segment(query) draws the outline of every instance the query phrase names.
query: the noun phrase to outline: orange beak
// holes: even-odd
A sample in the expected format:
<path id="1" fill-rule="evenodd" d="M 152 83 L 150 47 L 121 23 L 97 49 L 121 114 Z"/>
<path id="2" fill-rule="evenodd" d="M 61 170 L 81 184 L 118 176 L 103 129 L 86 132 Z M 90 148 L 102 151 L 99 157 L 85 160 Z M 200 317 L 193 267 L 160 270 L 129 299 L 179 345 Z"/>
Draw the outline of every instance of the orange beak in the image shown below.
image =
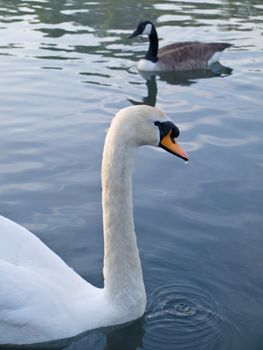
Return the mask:
<path id="1" fill-rule="evenodd" d="M 175 140 L 171 138 L 171 134 L 172 130 L 170 130 L 168 134 L 160 141 L 160 147 L 161 147 L 167 151 L 185 160 L 186 161 L 188 161 L 188 157 L 187 153 L 183 150 L 179 144 L 175 142 Z"/>

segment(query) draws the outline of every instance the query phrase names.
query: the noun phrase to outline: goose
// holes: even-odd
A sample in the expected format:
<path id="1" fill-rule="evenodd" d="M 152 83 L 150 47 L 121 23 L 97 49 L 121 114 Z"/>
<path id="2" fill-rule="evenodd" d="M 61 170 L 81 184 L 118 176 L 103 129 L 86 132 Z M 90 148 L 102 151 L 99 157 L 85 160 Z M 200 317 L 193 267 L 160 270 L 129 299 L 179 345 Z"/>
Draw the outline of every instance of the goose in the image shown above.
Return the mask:
<path id="1" fill-rule="evenodd" d="M 175 140 L 179 135 L 179 130 L 167 115 L 157 108 L 144 105 L 125 107 L 115 115 L 106 136 L 103 154 L 102 169 L 102 196 L 104 243 L 104 264 L 103 268 L 104 288 L 97 288 L 86 281 L 71 268 L 36 236 L 25 228 L 3 216 L 0 219 L 0 344 L 32 344 L 68 338 L 92 329 L 122 324 L 139 318 L 144 314 L 146 305 L 146 296 L 140 259 L 136 241 L 132 209 L 131 172 L 136 149 L 140 146 L 147 145 L 159 147 L 185 160 L 189 157 Z"/>
<path id="2" fill-rule="evenodd" d="M 206 68 L 206 67 L 211 65 L 219 59 L 220 52 L 231 46 L 229 43 L 212 43 L 190 42 L 181 42 L 168 45 L 158 50 L 158 35 L 155 27 L 153 23 L 149 21 L 143 21 L 138 24 L 136 30 L 128 37 L 131 38 L 141 35 L 149 35 L 149 48 L 144 58 L 139 61 L 138 65 L 138 69 L 142 71 L 186 71 Z"/>

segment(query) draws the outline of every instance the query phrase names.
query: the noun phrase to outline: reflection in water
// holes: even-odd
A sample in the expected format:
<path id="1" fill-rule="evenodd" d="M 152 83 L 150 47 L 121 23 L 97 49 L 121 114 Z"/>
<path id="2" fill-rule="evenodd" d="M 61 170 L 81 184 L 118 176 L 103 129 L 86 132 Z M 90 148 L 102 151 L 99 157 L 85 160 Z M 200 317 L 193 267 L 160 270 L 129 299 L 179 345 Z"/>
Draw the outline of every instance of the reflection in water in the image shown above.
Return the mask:
<path id="1" fill-rule="evenodd" d="M 137 101 L 130 99 L 127 100 L 135 105 L 142 104 L 146 104 L 151 106 L 155 106 L 156 104 L 158 90 L 157 86 L 156 77 L 158 77 L 160 81 L 164 81 L 171 85 L 176 85 L 187 86 L 196 83 L 196 79 L 203 79 L 215 77 L 225 77 L 231 75 L 233 70 L 232 68 L 221 65 L 219 62 L 215 62 L 211 67 L 204 69 L 196 70 L 192 71 L 178 72 L 152 72 L 138 71 L 141 75 L 146 81 L 147 92 L 147 96 L 143 97 L 143 101 Z"/>
<path id="2" fill-rule="evenodd" d="M 17 349 L 30 350 L 75 350 L 79 349 L 92 350 L 135 350 L 143 347 L 144 325 L 144 319 L 142 318 L 125 325 L 104 328 L 88 331 L 74 337 L 65 339 L 32 345 L 6 346 L 2 347 L 0 344 L 0 350 L 13 350 Z"/>
<path id="3" fill-rule="evenodd" d="M 135 350 L 139 347 L 143 347 L 143 340 L 144 332 L 143 323 L 143 319 L 140 319 L 135 322 L 124 328 L 122 328 L 111 333 L 106 336 L 106 343 L 104 349 L 105 350 Z"/>
<path id="4" fill-rule="evenodd" d="M 128 100 L 131 104 L 136 105 L 145 104 L 151 106 L 155 106 L 156 104 L 157 92 L 158 92 L 156 80 L 156 75 L 152 74 L 146 79 L 147 93 L 148 91 L 148 93 L 146 97 L 143 97 L 143 101 L 136 101 L 132 99 L 128 99 Z"/>

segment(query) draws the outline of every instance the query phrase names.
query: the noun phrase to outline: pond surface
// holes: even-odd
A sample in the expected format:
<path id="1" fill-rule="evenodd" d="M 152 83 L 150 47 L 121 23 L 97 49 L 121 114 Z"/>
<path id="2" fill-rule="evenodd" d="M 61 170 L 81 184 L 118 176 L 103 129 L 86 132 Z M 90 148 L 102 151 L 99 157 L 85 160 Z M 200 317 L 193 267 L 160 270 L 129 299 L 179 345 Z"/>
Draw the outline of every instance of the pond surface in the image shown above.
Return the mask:
<path id="1" fill-rule="evenodd" d="M 100 173 L 102 151 L 105 133 L 114 114 L 121 108 L 138 103 L 154 104 L 168 113 L 181 130 L 180 142 L 191 158 L 188 165 L 166 153 L 147 148 L 139 150 L 134 171 L 134 216 L 148 299 L 147 311 L 143 319 L 123 328 L 89 332 L 69 341 L 43 345 L 44 349 L 127 350 L 143 349 L 148 350 L 260 350 L 263 346 L 263 263 L 262 259 L 263 243 L 262 223 L 263 199 L 262 169 L 263 99 L 262 87 L 263 75 L 263 5 L 261 0 L 242 1 L 222 0 L 198 1 L 142 0 L 138 2 L 128 1 L 97 1 L 14 0 L 0 2 L 0 78 L 0 213 L 31 230 L 84 278 L 98 286 L 103 284 L 102 267 L 103 250 Z M 196 40 L 229 42 L 235 45 L 223 53 L 219 72 L 204 71 L 197 74 L 172 74 L 145 78 L 137 72 L 136 63 L 147 49 L 147 38 L 127 39 L 140 19 L 150 19 L 156 23 L 161 46 L 176 41 Z"/>

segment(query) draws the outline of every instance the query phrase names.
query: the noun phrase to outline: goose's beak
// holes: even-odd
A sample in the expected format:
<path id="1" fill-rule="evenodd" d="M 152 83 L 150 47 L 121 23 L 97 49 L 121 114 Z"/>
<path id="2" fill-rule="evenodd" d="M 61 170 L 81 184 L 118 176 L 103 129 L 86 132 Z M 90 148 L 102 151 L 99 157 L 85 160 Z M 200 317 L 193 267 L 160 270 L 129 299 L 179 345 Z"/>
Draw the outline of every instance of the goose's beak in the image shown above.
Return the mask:
<path id="1" fill-rule="evenodd" d="M 187 154 L 175 140 L 171 138 L 171 134 L 172 130 L 170 130 L 168 134 L 164 137 L 162 139 L 160 142 L 159 146 L 166 150 L 167 151 L 185 160 L 186 161 L 188 161 L 188 156 Z"/>
<path id="2" fill-rule="evenodd" d="M 139 35 L 140 35 L 140 34 L 137 29 L 128 37 L 130 39 Z"/>

